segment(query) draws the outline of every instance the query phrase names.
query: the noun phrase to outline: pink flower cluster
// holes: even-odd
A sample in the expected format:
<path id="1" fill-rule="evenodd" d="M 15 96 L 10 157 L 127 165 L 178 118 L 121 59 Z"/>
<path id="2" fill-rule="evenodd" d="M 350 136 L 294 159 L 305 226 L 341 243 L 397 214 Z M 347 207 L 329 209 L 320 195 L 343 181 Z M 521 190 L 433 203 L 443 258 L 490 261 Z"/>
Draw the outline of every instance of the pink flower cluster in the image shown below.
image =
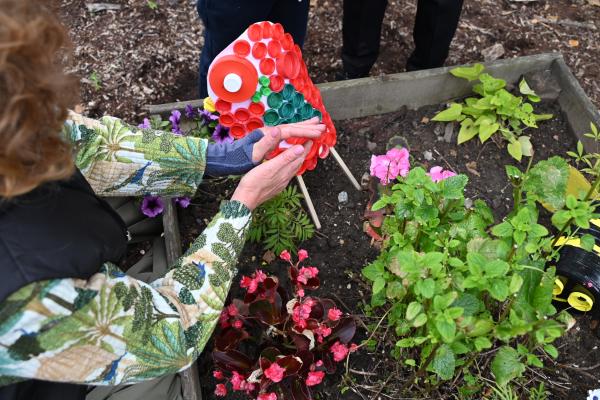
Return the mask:
<path id="1" fill-rule="evenodd" d="M 265 281 L 267 277 L 265 273 L 261 270 L 257 270 L 257 271 L 253 273 L 252 277 L 243 276 L 240 284 L 241 288 L 246 288 L 249 294 L 255 293 L 257 289 L 259 284 Z"/>
<path id="2" fill-rule="evenodd" d="M 219 321 L 220 325 L 222 329 L 232 326 L 237 329 L 241 329 L 243 327 L 243 323 L 242 318 L 237 308 L 234 304 L 230 304 L 230 305 L 223 309 L 220 316 Z"/>
<path id="3" fill-rule="evenodd" d="M 345 359 L 348 354 L 357 350 L 358 348 L 357 344 L 352 344 L 348 346 L 338 341 L 330 347 L 330 351 L 333 355 L 334 361 L 339 362 Z"/>
<path id="4" fill-rule="evenodd" d="M 384 155 L 373 155 L 371 159 L 370 172 L 371 175 L 379 178 L 382 185 L 387 185 L 399 176 L 405 177 L 408 173 L 410 168 L 409 153 L 407 149 L 403 148 L 400 149 L 396 148 L 392 148 Z"/>
<path id="5" fill-rule="evenodd" d="M 253 383 L 247 382 L 245 377 L 237 372 L 233 370 L 232 376 L 229 380 L 234 391 L 245 391 L 249 395 L 256 389 L 256 385 Z M 219 397 L 223 397 L 227 395 L 227 388 L 224 383 L 220 383 L 216 385 L 215 391 L 215 395 Z M 213 376 L 218 380 L 222 380 L 226 379 L 222 371 L 217 370 L 213 371 Z"/>
<path id="6" fill-rule="evenodd" d="M 315 301 L 309 297 L 307 297 L 302 301 L 295 304 L 293 309 L 292 316 L 292 320 L 294 321 L 295 325 L 297 331 L 302 332 L 307 326 L 307 321 L 310 317 L 311 312 L 312 308 L 315 304 Z"/>
<path id="7" fill-rule="evenodd" d="M 433 167 L 432 167 L 427 175 L 429 175 L 433 181 L 437 183 L 450 177 L 457 176 L 454 172 L 449 170 L 445 170 L 441 167 L 437 166 Z"/>

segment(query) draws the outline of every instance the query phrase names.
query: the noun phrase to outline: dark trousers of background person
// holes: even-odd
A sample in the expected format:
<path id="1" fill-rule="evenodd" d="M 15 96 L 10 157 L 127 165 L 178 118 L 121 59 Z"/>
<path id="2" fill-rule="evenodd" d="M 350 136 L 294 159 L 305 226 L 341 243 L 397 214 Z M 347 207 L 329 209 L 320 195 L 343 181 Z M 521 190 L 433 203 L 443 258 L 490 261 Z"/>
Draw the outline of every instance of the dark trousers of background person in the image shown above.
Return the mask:
<path id="1" fill-rule="evenodd" d="M 344 0 L 342 61 L 346 77 L 351 79 L 368 76 L 371 69 L 377 59 L 379 53 L 382 24 L 387 5 L 387 0 Z M 406 66 L 407 70 L 414 70 L 441 67 L 448 56 L 449 47 L 458 25 L 462 8 L 463 0 L 418 0 L 417 10 L 413 34 L 415 45 L 415 49 L 409 58 Z"/>
<path id="2" fill-rule="evenodd" d="M 216 56 L 252 24 L 256 22 L 265 21 L 282 24 L 285 31 L 291 34 L 298 45 L 303 46 L 306 33 L 309 7 L 309 0 L 197 0 L 197 10 L 205 26 L 204 39 L 204 46 L 201 53 L 199 71 L 199 94 L 201 99 L 207 96 L 207 75 L 209 67 Z"/>

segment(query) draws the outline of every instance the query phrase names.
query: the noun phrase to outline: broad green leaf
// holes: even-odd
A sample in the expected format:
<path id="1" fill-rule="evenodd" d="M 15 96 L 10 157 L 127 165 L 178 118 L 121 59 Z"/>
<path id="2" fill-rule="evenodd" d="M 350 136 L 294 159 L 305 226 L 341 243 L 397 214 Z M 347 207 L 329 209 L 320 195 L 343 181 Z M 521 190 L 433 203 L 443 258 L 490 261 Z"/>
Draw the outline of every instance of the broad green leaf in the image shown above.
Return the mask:
<path id="1" fill-rule="evenodd" d="M 531 89 L 527 83 L 524 78 L 520 81 L 519 86 L 519 90 L 521 94 L 528 96 L 528 99 L 533 102 L 538 102 L 541 100 L 539 96 Z"/>
<path id="2" fill-rule="evenodd" d="M 417 287 L 419 287 L 422 296 L 429 299 L 433 297 L 434 295 L 435 287 L 435 283 L 433 279 L 429 278 L 417 282 Z"/>
<path id="3" fill-rule="evenodd" d="M 474 343 L 475 347 L 477 351 L 481 351 L 488 348 L 492 347 L 492 343 L 487 337 L 483 336 L 475 338 Z"/>
<path id="4" fill-rule="evenodd" d="M 493 260 L 488 262 L 487 262 L 484 268 L 487 277 L 498 277 L 503 276 L 507 273 L 509 269 L 509 265 L 507 262 L 500 260 Z"/>
<path id="5" fill-rule="evenodd" d="M 504 346 L 499 349 L 491 364 L 491 369 L 499 386 L 504 386 L 513 379 L 520 377 L 527 367 L 520 361 L 519 355 L 513 347 Z"/>
<path id="6" fill-rule="evenodd" d="M 458 103 L 452 103 L 449 108 L 436 114 L 432 119 L 432 121 L 442 122 L 446 122 L 455 121 L 458 119 L 462 112 L 462 105 Z"/>
<path id="7" fill-rule="evenodd" d="M 554 345 L 548 344 L 544 346 L 544 349 L 551 357 L 556 358 L 558 357 L 558 352 L 557 348 Z"/>
<path id="8" fill-rule="evenodd" d="M 385 280 L 381 277 L 380 277 L 376 279 L 375 280 L 373 284 L 373 293 L 376 294 L 382 291 L 385 287 Z"/>
<path id="9" fill-rule="evenodd" d="M 406 318 L 407 320 L 411 320 L 415 318 L 421 311 L 422 310 L 422 306 L 420 303 L 416 302 L 412 302 L 408 305 L 406 313 Z"/>
<path id="10" fill-rule="evenodd" d="M 442 190 L 442 195 L 446 200 L 453 199 L 459 199 L 463 198 L 464 194 L 464 190 L 468 182 L 468 176 L 461 174 L 460 175 L 456 175 L 443 180 L 440 183 Z"/>
<path id="11" fill-rule="evenodd" d="M 512 277 L 509 286 L 509 290 L 511 294 L 517 293 L 519 291 L 523 284 L 523 278 L 517 273 L 515 273 Z"/>
<path id="12" fill-rule="evenodd" d="M 512 157 L 518 161 L 520 161 L 521 160 L 523 155 L 522 151 L 521 144 L 518 140 L 513 142 L 509 143 L 507 147 L 508 152 Z"/>
<path id="13" fill-rule="evenodd" d="M 501 279 L 496 279 L 492 281 L 487 289 L 491 296 L 495 299 L 499 301 L 505 301 L 508 296 L 509 292 L 509 288 L 505 281 Z"/>
<path id="14" fill-rule="evenodd" d="M 483 90 L 487 93 L 492 94 L 505 87 L 506 85 L 506 81 L 494 77 L 486 73 L 482 73 L 479 78 L 483 85 Z"/>
<path id="15" fill-rule="evenodd" d="M 507 237 L 512 237 L 513 233 L 513 228 L 511 224 L 506 221 L 502 223 L 493 227 L 492 230 L 492 234 L 498 237 L 504 238 Z"/>
<path id="16" fill-rule="evenodd" d="M 379 262 L 380 261 L 376 261 L 363 268 L 362 273 L 364 277 L 372 281 L 374 281 L 379 278 L 383 276 L 384 272 L 385 272 L 383 263 Z"/>
<path id="17" fill-rule="evenodd" d="M 463 309 L 463 315 L 467 317 L 475 315 L 482 311 L 484 308 L 483 302 L 474 295 L 469 293 L 463 293 L 452 303 L 452 307 L 459 307 Z"/>
<path id="18" fill-rule="evenodd" d="M 428 318 L 426 314 L 422 313 L 418 315 L 413 322 L 413 326 L 417 328 L 422 326 L 427 322 Z"/>
<path id="19" fill-rule="evenodd" d="M 481 143 L 485 143 L 493 134 L 499 130 L 500 126 L 499 124 L 488 119 L 484 119 L 479 126 L 479 136 Z"/>
<path id="20" fill-rule="evenodd" d="M 595 243 L 595 237 L 589 234 L 585 234 L 580 237 L 580 242 L 581 248 L 589 252 L 593 250 Z"/>
<path id="21" fill-rule="evenodd" d="M 529 136 L 519 136 L 518 140 L 521 146 L 521 151 L 523 156 L 530 157 L 533 155 L 533 147 L 530 141 L 530 140 Z"/>
<path id="22" fill-rule="evenodd" d="M 475 137 L 478 133 L 478 127 L 474 126 L 474 122 L 471 118 L 467 118 L 461 122 L 461 127 L 459 131 L 458 138 L 458 144 L 461 144 Z"/>
<path id="23" fill-rule="evenodd" d="M 433 359 L 431 363 L 427 369 L 432 372 L 438 375 L 440 379 L 445 380 L 453 379 L 456 363 L 455 355 L 450 346 L 446 345 L 441 345 L 437 350 Z"/>
<path id="24" fill-rule="evenodd" d="M 485 68 L 482 64 L 477 63 L 470 67 L 461 67 L 455 68 L 450 71 L 451 74 L 457 77 L 467 79 L 468 81 L 472 81 L 477 80 Z"/>
<path id="25" fill-rule="evenodd" d="M 560 210 L 564 206 L 570 172 L 570 168 L 567 162 L 563 158 L 555 156 L 547 160 L 540 161 L 532 167 L 528 174 L 524 184 L 524 189 L 528 196 L 536 199 L 545 206 L 553 210 Z"/>
<path id="26" fill-rule="evenodd" d="M 435 326 L 438 331 L 444 342 L 449 343 L 453 341 L 456 333 L 456 326 L 455 322 L 451 320 L 449 321 L 442 317 L 438 317 L 435 321 Z"/>

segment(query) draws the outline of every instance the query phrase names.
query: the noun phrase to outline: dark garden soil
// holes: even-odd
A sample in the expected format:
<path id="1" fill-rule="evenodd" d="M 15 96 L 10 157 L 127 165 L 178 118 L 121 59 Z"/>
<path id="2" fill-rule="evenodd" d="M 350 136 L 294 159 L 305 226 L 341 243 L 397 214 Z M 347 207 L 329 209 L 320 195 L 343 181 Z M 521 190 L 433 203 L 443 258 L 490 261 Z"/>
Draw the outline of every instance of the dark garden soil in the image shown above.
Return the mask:
<path id="1" fill-rule="evenodd" d="M 414 165 L 422 163 L 426 167 L 440 165 L 466 175 L 470 178 L 467 194 L 471 199 L 482 199 L 492 206 L 498 220 L 507 213 L 511 193 L 504 171 L 504 165 L 514 163 L 504 148 L 499 148 L 493 141 L 484 146 L 474 141 L 460 146 L 456 145 L 456 133 L 445 141 L 446 125 L 428 121 L 441 107 L 432 105 L 415 111 L 406 109 L 390 114 L 338 122 L 338 143 L 336 147 L 357 178 L 368 172 L 370 155 L 384 153 L 388 143 L 405 145 L 410 149 Z M 357 316 L 367 325 L 376 324 L 379 319 L 366 317 L 363 313 L 363 305 L 369 302 L 370 288 L 361 280 L 360 270 L 378 255 L 378 251 L 362 231 L 362 217 L 368 197 L 367 191 L 357 192 L 331 157 L 318 164 L 317 170 L 307 173 L 304 177 L 324 227 L 316 236 L 301 245 L 311 254 L 310 264 L 319 267 L 322 286 L 317 294 L 338 301 L 346 311 Z M 592 331 L 590 318 L 582 317 L 577 324 L 559 343 L 561 354 L 557 364 L 547 360 L 548 370 L 530 377 L 545 381 L 555 399 L 584 399 L 589 389 L 600 387 L 600 340 L 597 329 Z M 344 395 L 339 392 L 344 385 L 339 375 L 329 378 L 320 390 L 321 398 L 338 399 L 364 399 L 377 398 L 377 392 L 384 386 L 382 398 L 401 398 L 398 391 L 406 377 L 396 370 L 398 363 L 388 355 L 395 342 L 392 332 L 384 332 L 385 328 L 378 336 L 379 345 L 373 353 L 362 349 L 351 357 L 350 367 L 354 381 Z M 538 106 L 537 111 L 556 114 L 554 119 L 541 123 L 540 128 L 531 134 L 537 160 L 554 155 L 561 155 L 575 144 L 556 102 L 545 102 Z M 202 203 L 180 211 L 181 230 L 186 244 L 193 240 L 217 210 L 218 200 L 226 197 L 235 186 L 234 182 L 203 184 L 200 189 Z M 263 261 L 264 252 L 259 244 L 247 244 L 240 261 L 241 274 L 249 274 L 259 267 L 270 273 L 284 277 L 287 270 L 284 264 L 278 261 L 268 264 Z M 200 364 L 205 397 L 213 400 L 210 353 L 206 351 Z M 455 388 L 448 384 L 436 394 L 436 398 L 450 398 L 449 393 Z M 344 190 L 348 193 L 348 203 L 338 203 L 338 194 Z M 238 277 L 229 296 L 239 296 Z M 365 338 L 365 330 L 360 328 L 357 341 Z M 489 377 L 489 371 L 482 365 L 483 375 Z M 415 391 L 413 398 L 425 398 Z"/>

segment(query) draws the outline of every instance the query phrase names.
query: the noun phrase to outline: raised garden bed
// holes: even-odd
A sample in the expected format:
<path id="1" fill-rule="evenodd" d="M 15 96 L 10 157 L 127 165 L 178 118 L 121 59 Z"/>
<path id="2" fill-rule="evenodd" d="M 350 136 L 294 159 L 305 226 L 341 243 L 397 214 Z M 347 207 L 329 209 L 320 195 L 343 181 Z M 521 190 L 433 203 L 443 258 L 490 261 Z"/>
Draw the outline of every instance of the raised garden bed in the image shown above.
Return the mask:
<path id="1" fill-rule="evenodd" d="M 500 149 L 492 142 L 483 147 L 474 141 L 458 146 L 447 124 L 433 123 L 429 119 L 445 106 L 446 101 L 466 96 L 470 91 L 469 85 L 451 76 L 447 68 L 320 85 L 324 99 L 333 118 L 338 120 L 338 140 L 337 149 L 357 177 L 368 171 L 371 154 L 382 154 L 391 140 L 409 148 L 415 161 L 428 165 L 440 165 L 468 175 L 470 182 L 467 197 L 485 199 L 493 208 L 497 221 L 507 213 L 505 206 L 510 191 L 504 172 L 504 165 L 513 163 L 504 149 Z M 379 318 L 364 316 L 364 305 L 370 301 L 370 285 L 362 280 L 360 270 L 379 254 L 362 231 L 363 215 L 369 194 L 355 191 L 332 159 L 327 159 L 314 171 L 304 176 L 324 227 L 314 238 L 301 245 L 311 253 L 310 263 L 320 268 L 321 287 L 317 295 L 333 298 L 344 306 L 346 311 L 359 317 L 367 325 L 375 324 Z M 555 119 L 543 122 L 532 135 L 537 160 L 553 155 L 563 155 L 589 127 L 590 121 L 600 125 L 600 117 L 557 53 L 496 62 L 487 66 L 489 73 L 513 83 L 526 74 L 530 85 L 545 99 L 535 110 L 555 114 Z M 559 341 L 560 357 L 555 365 L 548 364 L 540 378 L 553 393 L 552 398 L 585 398 L 589 389 L 600 387 L 599 368 L 590 369 L 600 362 L 600 341 L 591 318 L 585 316 L 578 319 L 578 324 Z M 319 391 L 322 398 L 340 399 L 397 398 L 405 377 L 395 372 L 397 363 L 389 354 L 395 343 L 391 333 L 381 332 L 375 352 L 361 350 L 350 358 L 352 382 L 340 383 L 339 375 L 327 379 Z M 179 214 L 183 244 L 188 245 L 217 210 L 219 198 L 228 196 L 235 183 L 206 183 L 200 187 L 202 205 L 183 210 Z M 264 252 L 260 245 L 247 245 L 240 261 L 240 273 L 248 275 L 259 266 L 270 274 L 285 274 L 285 268 L 278 262 L 267 265 L 262 260 Z M 204 399 L 214 399 L 210 351 L 205 351 L 199 364 Z M 163 113 L 175 108 L 183 108 L 188 102 L 149 107 L 151 113 Z M 454 387 L 449 383 L 441 386 L 436 394 L 441 398 L 448 398 Z M 338 193 L 347 192 L 348 202 L 338 203 Z M 238 286 L 234 283 L 231 295 L 239 295 Z M 338 385 L 346 386 L 350 389 L 342 395 Z M 363 330 L 356 339 L 366 338 Z"/>

